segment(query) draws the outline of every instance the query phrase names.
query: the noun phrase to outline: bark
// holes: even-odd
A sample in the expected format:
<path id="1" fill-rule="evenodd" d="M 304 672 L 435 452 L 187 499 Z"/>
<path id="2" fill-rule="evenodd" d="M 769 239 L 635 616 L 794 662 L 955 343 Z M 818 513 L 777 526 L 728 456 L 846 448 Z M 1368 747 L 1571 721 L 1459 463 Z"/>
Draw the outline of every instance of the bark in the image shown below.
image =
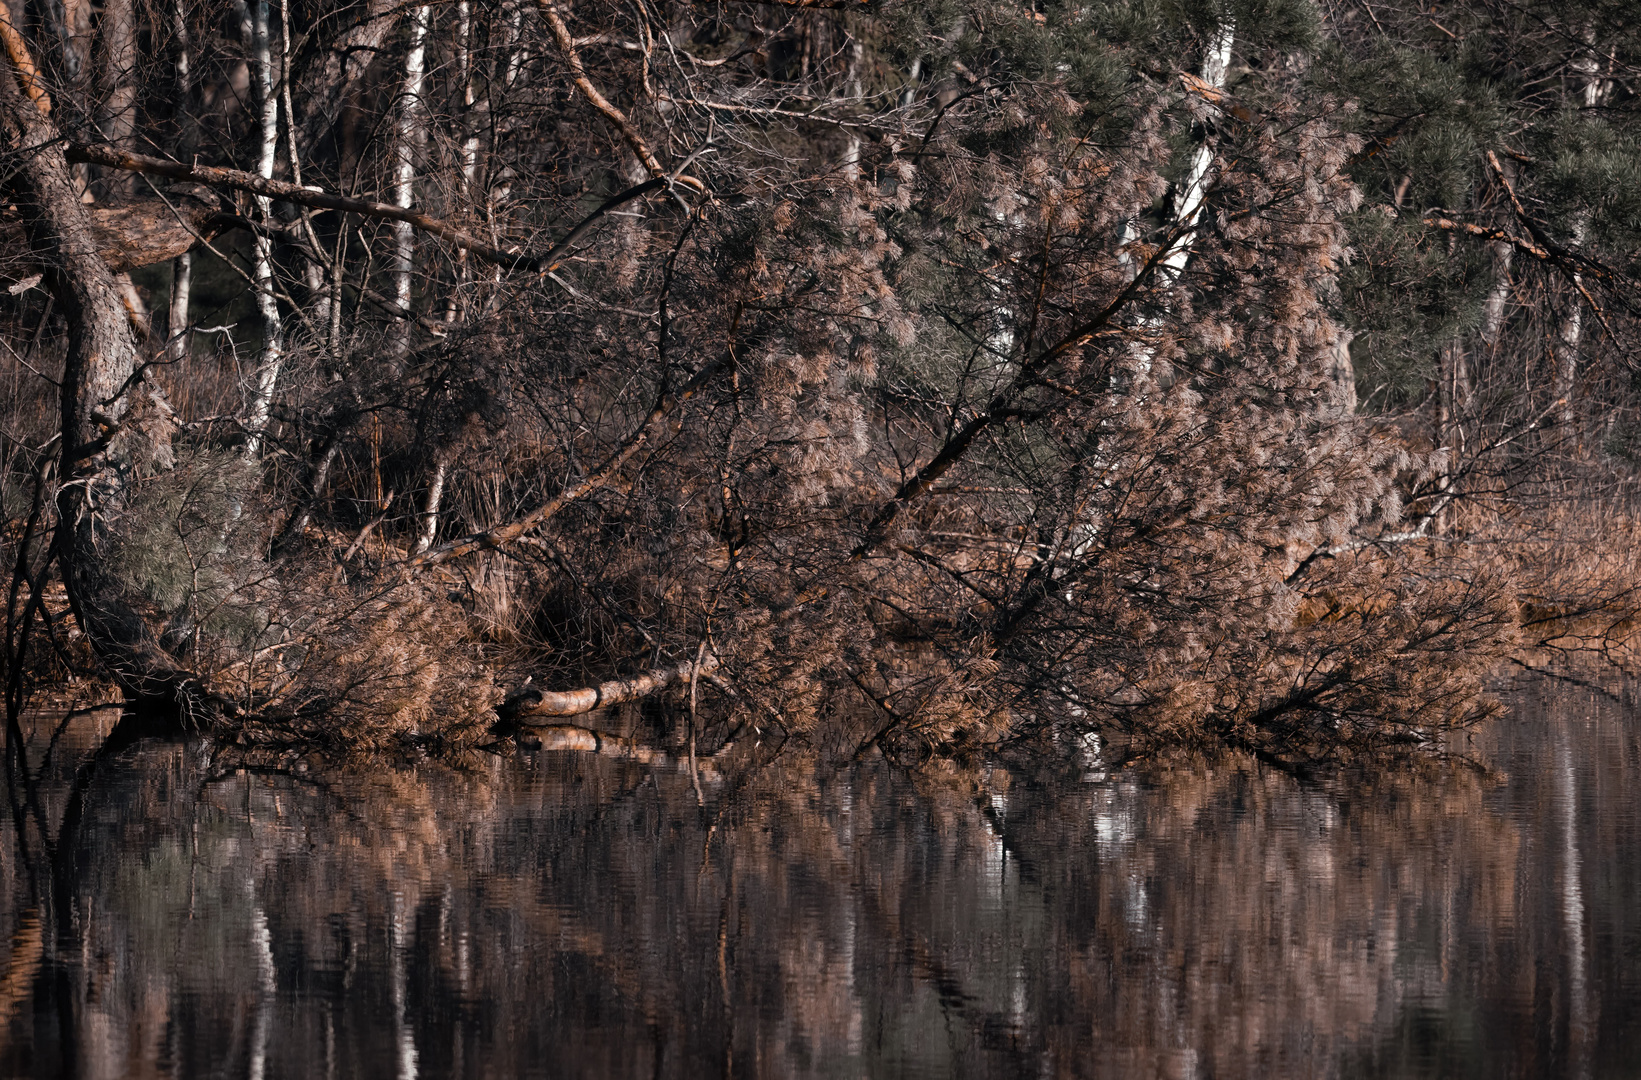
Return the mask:
<path id="1" fill-rule="evenodd" d="M 166 355 L 169 362 L 178 363 L 190 353 L 189 312 L 192 283 L 192 260 L 190 251 L 185 250 L 172 260 L 172 284 L 170 293 L 167 326 L 168 339 Z M 190 103 L 192 94 L 192 63 L 189 35 L 184 0 L 175 0 L 172 7 L 173 32 L 176 44 L 175 63 L 177 97 L 180 102 Z M 183 156 L 190 156 L 198 135 L 191 122 L 185 119 L 178 147 Z"/>
<path id="2" fill-rule="evenodd" d="M 1449 513 L 1454 495 L 1454 481 L 1461 468 L 1465 450 L 1465 417 L 1471 401 L 1471 388 L 1467 353 L 1463 342 L 1455 340 L 1441 350 L 1438 367 L 1439 388 L 1438 395 L 1437 441 L 1445 462 L 1445 474 L 1440 478 L 1438 486 L 1442 494 L 1438 501 L 1439 508 L 1430 519 L 1435 535 L 1446 535 L 1449 530 Z"/>
<path id="3" fill-rule="evenodd" d="M 263 232 L 258 232 L 254 241 L 253 278 L 257 287 L 256 300 L 262 326 L 263 343 L 247 412 L 245 453 L 254 458 L 260 449 L 284 355 L 283 328 L 274 287 L 272 239 Z M 264 179 L 271 178 L 275 163 L 278 134 L 278 98 L 274 92 L 268 0 L 253 0 L 241 10 L 243 27 L 252 59 L 253 100 L 258 112 L 261 135 L 256 175 Z M 262 223 L 271 222 L 271 200 L 259 194 L 256 200 Z"/>
<path id="4" fill-rule="evenodd" d="M 425 40 L 429 26 L 430 7 L 423 5 L 412 10 L 410 24 L 410 40 L 406 58 L 395 136 L 395 205 L 406 211 L 412 206 L 416 156 L 422 142 L 421 101 L 425 71 Z M 414 261 L 414 229 L 410 222 L 401 219 L 395 222 L 394 291 L 394 299 L 401 313 L 409 314 L 411 307 Z M 397 345 L 401 350 L 408 345 L 408 323 L 400 322 Z"/>
<path id="5" fill-rule="evenodd" d="M 339 291 L 329 287 L 326 265 L 320 261 L 325 249 L 313 228 L 310 214 L 304 209 L 300 213 L 301 232 L 313 257 L 305 261 L 303 268 L 304 281 L 312 308 L 311 324 L 315 326 L 328 326 L 332 317 L 333 294 Z M 294 182 L 300 186 L 303 182 L 300 149 L 295 135 L 297 122 L 291 86 L 291 37 L 288 0 L 280 0 L 280 69 L 282 76 L 280 80 L 281 100 L 286 115 L 288 160 Z"/>
<path id="6" fill-rule="evenodd" d="M 1511 271 L 1515 246 L 1503 240 L 1495 240 L 1490 246 L 1495 269 L 1495 281 L 1484 305 L 1484 316 L 1481 334 L 1483 342 L 1492 348 L 1499 340 L 1507 318 L 1507 307 L 1512 289 Z"/>
<path id="7" fill-rule="evenodd" d="M 310 465 L 307 492 L 299 501 L 288 520 L 271 546 L 271 554 L 276 559 L 288 552 L 297 539 L 301 537 L 310 523 L 314 505 L 323 497 L 333 465 L 342 447 L 341 430 L 333 432 Z"/>
<path id="8" fill-rule="evenodd" d="M 46 0 L 40 5 L 39 12 L 44 31 L 54 40 L 64 72 L 71 80 L 79 78 L 87 63 L 87 46 L 91 39 L 91 23 L 92 7 L 91 0 Z"/>
<path id="9" fill-rule="evenodd" d="M 673 667 L 654 669 L 631 679 L 608 681 L 597 686 L 565 691 L 544 691 L 531 687 L 512 695 L 497 711 L 504 720 L 522 720 L 529 717 L 558 717 L 578 715 L 649 696 L 679 683 L 686 683 L 693 677 L 704 677 L 717 671 L 720 665 L 716 657 L 707 654 L 698 665 L 693 660 Z"/>
<path id="10" fill-rule="evenodd" d="M 115 273 L 171 261 L 217 233 L 227 221 L 213 204 L 187 194 L 171 195 L 169 204 L 159 199 L 145 199 L 108 207 L 87 207 L 89 242 L 102 261 Z M 44 265 L 31 249 L 28 233 L 21 221 L 0 219 L 0 266 L 5 266 L 4 277 L 21 278 L 43 271 Z"/>
<path id="11" fill-rule="evenodd" d="M 931 460 L 900 485 L 893 496 L 878 508 L 865 530 L 864 536 L 848 556 L 853 563 L 866 558 L 885 540 L 894 521 L 905 507 L 928 494 L 944 474 L 965 457 L 978 438 L 990 429 L 1016 415 L 1018 399 L 1023 392 L 1042 383 L 1044 369 L 1059 358 L 1086 344 L 1127 310 L 1147 284 L 1178 241 L 1177 229 L 1142 265 L 1124 289 L 1100 311 L 1021 365 L 1019 372 L 985 406 L 960 427 L 951 432 Z"/>
<path id="12" fill-rule="evenodd" d="M 0 40 L 27 97 L 44 113 L 50 114 L 52 104 L 39 73 L 29 52 L 8 4 L 0 0 Z"/>
<path id="13" fill-rule="evenodd" d="M 450 454 L 448 450 L 439 454 L 434 464 L 433 474 L 430 480 L 422 517 L 421 529 L 416 548 L 417 554 L 427 551 L 432 545 L 437 536 L 442 500 L 448 475 Z"/>
<path id="14" fill-rule="evenodd" d="M 462 134 L 460 153 L 460 195 L 465 206 L 471 209 L 477 205 L 476 188 L 479 144 L 477 98 L 473 74 L 472 37 L 473 25 L 469 0 L 460 0 L 458 8 L 457 47 L 456 63 L 462 94 L 462 108 L 459 118 Z M 456 287 L 452 289 L 446 305 L 445 322 L 455 323 L 465 316 L 466 288 L 472 276 L 465 250 L 459 253 L 456 270 Z"/>
<path id="15" fill-rule="evenodd" d="M 1350 346 L 1355 336 L 1352 332 L 1341 327 L 1331 349 L 1331 366 L 1330 370 L 1331 390 L 1335 407 L 1342 416 L 1354 415 L 1357 405 L 1357 398 L 1354 367 L 1350 352 Z"/>
<path id="16" fill-rule="evenodd" d="M 1205 138 L 1193 151 L 1190 164 L 1175 194 L 1174 207 L 1175 227 L 1172 240 L 1165 248 L 1155 271 L 1159 285 L 1169 289 L 1180 279 L 1188 262 L 1204 208 L 1215 152 L 1215 140 Z M 1217 27 L 1204 56 L 1201 77 L 1183 76 L 1187 89 L 1215 105 L 1221 102 L 1235 38 L 1234 24 L 1228 21 Z M 1134 346 L 1136 367 L 1143 372 L 1150 372 L 1155 360 L 1156 347 L 1146 340 L 1165 320 L 1166 312 L 1158 312 L 1138 322 L 1139 342 Z M 1124 232 L 1124 247 L 1140 239 L 1137 231 L 1131 222 Z"/>
<path id="17" fill-rule="evenodd" d="M 1554 349 L 1556 368 L 1552 394 L 1558 404 L 1557 423 L 1570 429 L 1577 419 L 1574 399 L 1584 320 L 1583 301 L 1587 296 L 1581 273 L 1576 269 L 1569 275 L 1573 291 L 1561 321 Z M 1574 59 L 1570 65 L 1583 80 L 1581 102 L 1584 109 L 1594 109 L 1606 98 L 1609 88 L 1606 80 L 1600 76 L 1600 62 L 1591 50 Z M 1590 219 L 1588 212 L 1581 212 L 1574 221 L 1570 246 L 1575 253 L 1584 246 Z M 1587 44 L 1595 44 L 1592 30 L 1585 35 Z"/>
<path id="18" fill-rule="evenodd" d="M 1161 283 L 1170 285 L 1177 281 L 1187 264 L 1205 206 L 1211 170 L 1216 151 L 1212 140 L 1206 139 L 1194 150 L 1191 163 L 1175 201 L 1175 215 L 1183 230 L 1163 261 L 1159 271 Z M 1187 82 L 1188 87 L 1213 102 L 1224 88 L 1230 63 L 1235 35 L 1234 23 L 1227 21 L 1217 27 L 1203 60 L 1202 74 L 1196 83 Z"/>
<path id="19" fill-rule="evenodd" d="M 108 142 L 123 149 L 131 149 L 136 123 L 136 87 L 137 47 L 133 0 L 106 0 L 99 25 L 100 65 L 98 80 L 102 100 L 99 105 L 99 127 Z M 129 195 L 132 178 L 117 171 L 110 174 L 107 181 L 110 193 Z"/>
<path id="20" fill-rule="evenodd" d="M 81 201 L 55 125 L 18 90 L 17 70 L 8 63 L 0 78 L 0 106 L 11 142 L 10 193 L 22 210 L 35 256 L 45 267 L 45 279 L 68 326 L 68 337 L 61 396 L 61 475 L 65 478 L 57 497 L 58 522 L 55 553 L 72 610 L 98 658 L 130 696 L 168 699 L 186 708 L 206 702 L 207 694 L 163 652 L 151 622 L 124 596 L 102 561 L 99 542 L 108 522 L 120 513 L 127 499 L 126 478 L 133 472 L 169 465 L 169 416 L 156 389 L 137 379 L 137 349 L 114 272 L 99 253 L 93 215 Z"/>
<path id="21" fill-rule="evenodd" d="M 1583 325 L 1583 309 L 1580 296 L 1574 295 L 1569 298 L 1567 307 L 1561 319 L 1553 349 L 1555 364 L 1555 373 L 1551 393 L 1556 405 L 1556 418 L 1558 425 L 1571 429 L 1576 417 L 1574 398 Z M 1581 283 L 1580 277 L 1574 274 L 1575 290 Z"/>
<path id="22" fill-rule="evenodd" d="M 404 8 L 397 0 L 370 0 L 363 18 L 332 40 L 321 63 L 305 65 L 302 78 L 293 93 L 301 108 L 289 120 L 302 156 L 311 159 L 315 148 L 333 129 L 345 105 L 355 97 L 354 90 L 392 35 Z"/>
<path id="23" fill-rule="evenodd" d="M 189 310 L 191 297 L 192 269 L 191 253 L 184 252 L 172 261 L 172 282 L 168 308 L 166 357 L 170 362 L 177 362 L 188 356 L 190 347 Z"/>

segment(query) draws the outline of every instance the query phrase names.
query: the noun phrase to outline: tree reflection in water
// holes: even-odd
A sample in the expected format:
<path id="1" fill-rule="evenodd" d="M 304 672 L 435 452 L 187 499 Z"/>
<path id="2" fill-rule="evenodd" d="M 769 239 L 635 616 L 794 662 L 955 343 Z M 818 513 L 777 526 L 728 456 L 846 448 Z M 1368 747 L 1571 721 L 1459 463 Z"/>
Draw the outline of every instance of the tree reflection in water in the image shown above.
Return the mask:
<path id="1" fill-rule="evenodd" d="M 0 871 L 6 951 L 0 970 L 0 1068 L 9 1074 L 86 1076 L 811 1075 L 1315 1076 L 1320 1075 L 1604 1075 L 1641 1052 L 1641 969 L 1625 960 L 1641 948 L 1641 756 L 1625 700 L 1535 684 L 1474 749 L 1495 771 L 1402 765 L 1302 779 L 1244 757 L 1184 758 L 1105 773 L 867 763 L 830 771 L 797 760 L 715 780 L 701 808 L 686 771 L 583 753 L 547 753 L 393 770 L 244 771 L 201 744 L 131 739 L 108 713 L 75 717 L 47 755 L 54 721 L 13 733 Z"/>

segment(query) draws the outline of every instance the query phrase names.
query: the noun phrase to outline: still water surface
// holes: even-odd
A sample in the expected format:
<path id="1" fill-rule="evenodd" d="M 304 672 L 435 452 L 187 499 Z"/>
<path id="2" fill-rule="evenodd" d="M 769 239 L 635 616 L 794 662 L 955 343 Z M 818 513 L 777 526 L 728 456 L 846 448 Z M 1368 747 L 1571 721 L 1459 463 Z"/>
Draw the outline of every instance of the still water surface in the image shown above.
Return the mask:
<path id="1" fill-rule="evenodd" d="M 1240 757 L 1043 775 L 1019 768 L 902 771 L 878 762 L 830 772 L 780 767 L 704 784 L 705 808 L 682 770 L 565 751 L 490 758 L 467 772 L 432 766 L 386 773 L 224 774 L 200 745 L 147 742 L 84 767 L 110 715 L 79 720 L 45 760 L 49 724 L 30 743 L 36 784 L 10 783 L 0 848 L 0 1074 L 91 1077 L 730 1076 L 1616 1076 L 1641 1070 L 1641 743 L 1632 698 L 1541 682 L 1514 694 L 1509 718 L 1473 735 L 1469 749 L 1490 771 L 1403 767 L 1305 780 Z"/>

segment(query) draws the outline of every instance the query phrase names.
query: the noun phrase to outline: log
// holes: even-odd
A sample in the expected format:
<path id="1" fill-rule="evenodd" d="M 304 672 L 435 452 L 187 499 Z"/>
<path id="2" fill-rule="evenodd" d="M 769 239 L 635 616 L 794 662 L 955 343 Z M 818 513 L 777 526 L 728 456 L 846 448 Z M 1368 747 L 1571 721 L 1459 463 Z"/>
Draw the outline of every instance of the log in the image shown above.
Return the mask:
<path id="1" fill-rule="evenodd" d="M 721 666 L 716 656 L 707 655 L 698 666 L 693 662 L 685 662 L 674 667 L 654 669 L 630 679 L 608 681 L 596 686 L 563 691 L 546 691 L 529 686 L 509 696 L 497 710 L 502 719 L 528 723 L 529 717 L 560 717 L 580 715 L 610 706 L 643 698 L 690 679 L 693 671 L 698 679 L 712 674 Z"/>

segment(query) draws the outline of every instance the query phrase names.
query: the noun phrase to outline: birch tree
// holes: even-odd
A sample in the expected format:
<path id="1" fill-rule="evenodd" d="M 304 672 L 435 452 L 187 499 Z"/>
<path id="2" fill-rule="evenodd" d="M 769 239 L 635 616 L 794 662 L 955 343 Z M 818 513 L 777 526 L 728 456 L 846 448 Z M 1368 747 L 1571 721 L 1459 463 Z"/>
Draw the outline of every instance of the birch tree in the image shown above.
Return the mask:
<path id="1" fill-rule="evenodd" d="M 245 450 L 249 458 L 259 455 L 284 357 L 284 330 L 278 302 L 271 237 L 264 231 L 256 234 L 253 243 L 252 275 L 257 310 L 261 321 L 261 344 L 248 395 Z M 241 25 L 251 70 L 252 104 L 258 123 L 255 175 L 265 179 L 273 177 L 279 134 L 279 98 L 275 91 L 275 73 L 269 24 L 270 12 L 268 0 L 249 0 L 240 4 Z M 272 225 L 272 202 L 266 196 L 252 196 L 263 225 Z"/>

